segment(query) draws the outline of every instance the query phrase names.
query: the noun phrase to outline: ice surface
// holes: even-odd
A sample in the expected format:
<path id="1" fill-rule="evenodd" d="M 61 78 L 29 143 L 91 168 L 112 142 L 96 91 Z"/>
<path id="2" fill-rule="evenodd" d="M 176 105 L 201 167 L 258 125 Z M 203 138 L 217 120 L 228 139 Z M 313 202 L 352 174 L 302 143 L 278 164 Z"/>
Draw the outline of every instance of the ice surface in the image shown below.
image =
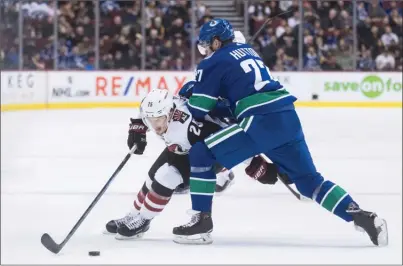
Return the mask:
<path id="1" fill-rule="evenodd" d="M 401 109 L 314 109 L 304 108 L 299 111 L 309 145 L 318 169 L 325 177 L 333 180 L 348 190 L 363 208 L 375 211 L 387 220 L 390 234 L 389 246 L 382 248 L 373 247 L 367 236 L 354 230 L 352 224 L 346 223 L 311 202 L 305 203 L 299 202 L 279 183 L 274 186 L 265 186 L 248 179 L 243 173 L 244 164 L 236 168 L 236 183 L 224 194 L 216 197 L 214 203 L 214 244 L 207 246 L 185 246 L 172 243 L 172 227 L 188 221 L 186 210 L 190 208 L 190 195 L 176 195 L 162 214 L 153 221 L 150 231 L 141 240 L 120 241 L 101 233 L 107 220 L 120 217 L 127 212 L 151 165 L 165 145 L 151 134 L 145 155 L 132 158 L 88 217 L 59 255 L 53 255 L 40 244 L 40 236 L 47 231 L 59 244 L 119 164 L 127 152 L 126 139 L 129 119 L 136 111 L 130 109 L 8 112 L 1 115 L 1 263 L 182 263 L 397 263 L 402 264 L 402 120 Z M 88 257 L 90 250 L 100 250 L 101 257 Z"/>

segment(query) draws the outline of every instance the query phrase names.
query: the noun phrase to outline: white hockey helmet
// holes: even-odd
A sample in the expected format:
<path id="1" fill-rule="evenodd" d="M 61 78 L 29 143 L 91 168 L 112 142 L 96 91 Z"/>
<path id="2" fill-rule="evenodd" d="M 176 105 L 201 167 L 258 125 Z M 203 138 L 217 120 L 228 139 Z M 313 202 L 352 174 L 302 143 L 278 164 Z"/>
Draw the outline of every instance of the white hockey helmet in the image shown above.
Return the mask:
<path id="1" fill-rule="evenodd" d="M 153 89 L 143 100 L 140 106 L 140 110 L 142 118 L 145 124 L 156 133 L 160 135 L 166 132 L 170 118 L 172 109 L 174 108 L 173 95 L 168 90 L 164 89 Z"/>

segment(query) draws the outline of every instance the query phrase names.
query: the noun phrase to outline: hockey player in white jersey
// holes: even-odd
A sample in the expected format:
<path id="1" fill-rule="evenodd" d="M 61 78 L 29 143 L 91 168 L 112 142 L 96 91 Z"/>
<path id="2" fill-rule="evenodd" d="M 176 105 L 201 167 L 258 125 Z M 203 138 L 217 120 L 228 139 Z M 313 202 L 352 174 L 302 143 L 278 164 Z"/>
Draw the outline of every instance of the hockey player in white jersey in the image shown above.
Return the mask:
<path id="1" fill-rule="evenodd" d="M 188 191 L 190 172 L 189 159 L 187 154 L 192 144 L 203 139 L 209 135 L 218 131 L 223 126 L 222 121 L 215 119 L 203 123 L 193 120 L 185 104 L 184 100 L 179 97 L 174 97 L 168 92 L 164 90 L 154 90 L 142 101 L 140 117 L 136 119 L 131 119 L 129 134 L 127 143 L 130 149 L 134 145 L 138 145 L 135 153 L 140 155 L 144 152 L 146 145 L 146 133 L 149 128 L 162 138 L 166 142 L 166 147 L 149 170 L 148 177 L 134 201 L 132 210 L 123 218 L 109 221 L 106 225 L 106 232 L 116 234 L 117 239 L 139 238 L 148 230 L 151 220 L 161 212 L 168 203 L 174 192 L 184 192 Z M 277 181 L 277 168 L 272 164 L 267 163 L 259 157 L 254 157 L 245 171 L 247 175 L 263 184 L 274 185 Z M 232 182 L 235 174 L 219 165 L 214 165 L 217 176 L 216 192 L 223 192 Z M 191 82 L 184 86 L 179 94 L 185 98 L 190 91 L 192 86 Z M 236 42 L 245 43 L 245 39 L 241 32 L 235 31 Z"/>
<path id="2" fill-rule="evenodd" d="M 146 145 L 146 132 L 150 129 L 164 140 L 166 147 L 150 169 L 148 177 L 134 201 L 132 210 L 125 217 L 111 221 L 106 224 L 106 232 L 115 234 L 117 239 L 139 238 L 148 230 L 152 219 L 162 212 L 178 185 L 189 183 L 190 170 L 188 157 L 187 153 L 194 143 L 221 129 L 224 124 L 218 119 L 201 123 L 193 120 L 187 108 L 183 98 L 175 97 L 167 90 L 154 89 L 142 101 L 140 109 L 140 118 L 131 119 L 128 141 L 129 148 L 137 144 L 136 154 L 140 155 L 144 152 Z M 221 180 L 222 186 L 217 185 L 216 190 L 221 191 L 228 187 L 234 176 L 230 170 L 217 166 L 216 168 L 217 178 Z"/>

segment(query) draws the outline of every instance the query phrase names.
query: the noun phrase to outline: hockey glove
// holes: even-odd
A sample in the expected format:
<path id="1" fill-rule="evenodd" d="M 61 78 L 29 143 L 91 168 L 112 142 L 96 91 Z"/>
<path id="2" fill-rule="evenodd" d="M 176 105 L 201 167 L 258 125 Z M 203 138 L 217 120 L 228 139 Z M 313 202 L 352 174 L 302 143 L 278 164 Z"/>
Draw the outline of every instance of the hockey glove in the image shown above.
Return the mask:
<path id="1" fill-rule="evenodd" d="M 192 95 L 193 91 L 193 88 L 196 82 L 194 81 L 190 81 L 186 83 L 185 83 L 182 87 L 179 92 L 178 91 L 179 96 L 189 99 Z"/>
<path id="2" fill-rule="evenodd" d="M 249 166 L 245 168 L 245 173 L 252 178 L 258 181 L 263 184 L 275 184 L 277 181 L 277 168 L 274 164 L 270 163 L 268 163 L 263 159 L 259 156 L 253 158 Z"/>
<path id="3" fill-rule="evenodd" d="M 145 148 L 147 144 L 146 137 L 146 133 L 148 129 L 148 127 L 143 123 L 142 119 L 135 119 L 131 118 L 130 121 L 131 121 L 130 126 L 128 133 L 129 133 L 127 141 L 127 144 L 130 150 L 134 145 L 137 145 L 136 149 L 134 152 L 134 154 L 140 155 L 144 153 Z"/>

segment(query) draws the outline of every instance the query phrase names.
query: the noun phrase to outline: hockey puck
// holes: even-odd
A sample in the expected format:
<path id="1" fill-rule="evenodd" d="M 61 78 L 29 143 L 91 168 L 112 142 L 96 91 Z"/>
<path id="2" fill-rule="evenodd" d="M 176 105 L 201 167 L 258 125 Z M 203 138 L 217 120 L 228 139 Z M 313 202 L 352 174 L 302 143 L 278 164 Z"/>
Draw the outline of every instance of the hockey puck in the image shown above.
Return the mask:
<path id="1" fill-rule="evenodd" d="M 88 255 L 89 253 L 89 256 L 100 256 L 100 251 L 89 251 Z"/>

